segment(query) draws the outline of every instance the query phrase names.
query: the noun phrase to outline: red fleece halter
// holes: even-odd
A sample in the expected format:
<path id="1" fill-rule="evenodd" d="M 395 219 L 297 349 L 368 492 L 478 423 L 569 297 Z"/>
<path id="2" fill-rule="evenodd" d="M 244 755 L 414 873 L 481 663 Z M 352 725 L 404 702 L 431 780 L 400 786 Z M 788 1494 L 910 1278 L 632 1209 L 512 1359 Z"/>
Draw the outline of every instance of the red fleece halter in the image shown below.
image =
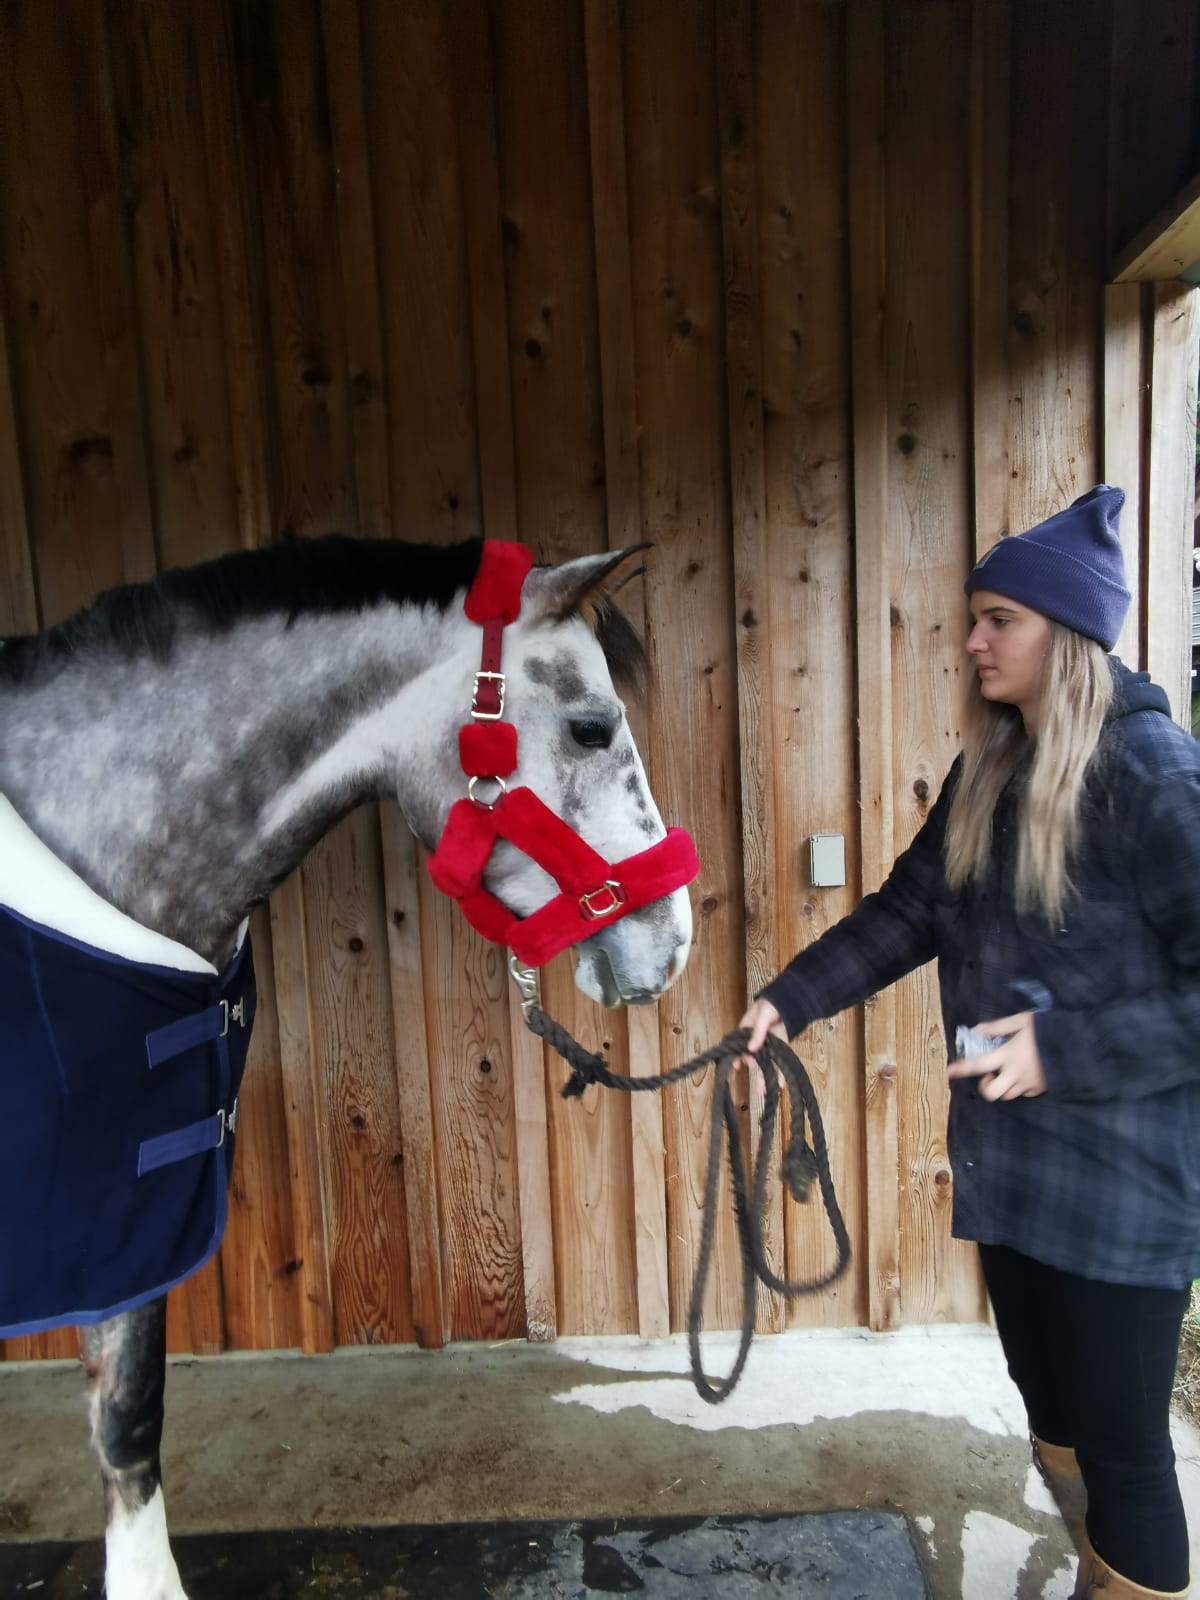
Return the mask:
<path id="1" fill-rule="evenodd" d="M 507 793 L 503 780 L 517 767 L 516 728 L 503 720 L 505 679 L 500 669 L 503 628 L 518 617 L 522 585 L 533 561 L 528 549 L 516 543 L 487 540 L 483 545 L 480 565 L 464 606 L 468 619 L 483 626 L 481 670 L 476 674 L 470 721 L 459 730 L 460 761 L 468 780 L 468 798 L 455 802 L 427 868 L 436 887 L 458 903 L 467 921 L 490 941 L 510 947 L 522 963 L 535 968 L 602 927 L 690 882 L 700 866 L 688 832 L 674 827 L 658 843 L 615 864 L 608 862 L 524 785 Z M 516 917 L 482 886 L 483 873 L 497 837 L 508 840 L 552 876 L 562 892 L 528 917 Z M 499 783 L 500 795 L 491 804 L 477 799 L 473 790 L 481 779 Z"/>

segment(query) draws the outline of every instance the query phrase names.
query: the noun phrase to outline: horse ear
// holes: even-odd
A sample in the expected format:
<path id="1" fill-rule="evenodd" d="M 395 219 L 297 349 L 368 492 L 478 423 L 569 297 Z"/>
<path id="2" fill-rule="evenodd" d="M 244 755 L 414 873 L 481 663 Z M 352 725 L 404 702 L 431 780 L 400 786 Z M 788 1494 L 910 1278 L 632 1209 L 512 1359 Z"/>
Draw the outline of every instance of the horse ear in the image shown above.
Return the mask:
<path id="1" fill-rule="evenodd" d="M 554 566 L 534 566 L 526 580 L 525 593 L 534 603 L 537 615 L 547 620 L 561 620 L 586 609 L 586 602 L 599 600 L 613 593 L 645 568 L 627 572 L 616 585 L 607 585 L 608 578 L 632 556 L 651 547 L 649 543 L 643 542 L 617 551 L 579 557 Z"/>

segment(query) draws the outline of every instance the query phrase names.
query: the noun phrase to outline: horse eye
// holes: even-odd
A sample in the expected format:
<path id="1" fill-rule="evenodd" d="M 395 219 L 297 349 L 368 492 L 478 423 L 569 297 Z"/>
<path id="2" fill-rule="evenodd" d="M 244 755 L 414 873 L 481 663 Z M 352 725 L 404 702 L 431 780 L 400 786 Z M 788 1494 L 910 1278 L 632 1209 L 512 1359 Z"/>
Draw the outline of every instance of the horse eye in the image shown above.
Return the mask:
<path id="1" fill-rule="evenodd" d="M 608 722 L 593 718 L 586 719 L 572 719 L 569 724 L 571 734 L 576 743 L 586 748 L 607 748 L 612 741 L 614 729 Z"/>

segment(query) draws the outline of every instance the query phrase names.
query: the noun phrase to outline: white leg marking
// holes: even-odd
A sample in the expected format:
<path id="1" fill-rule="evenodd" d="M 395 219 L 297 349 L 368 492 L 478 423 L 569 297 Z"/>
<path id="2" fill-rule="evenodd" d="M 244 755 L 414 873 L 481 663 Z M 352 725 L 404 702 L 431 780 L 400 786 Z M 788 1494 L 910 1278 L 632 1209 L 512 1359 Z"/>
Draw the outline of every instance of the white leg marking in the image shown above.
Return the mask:
<path id="1" fill-rule="evenodd" d="M 163 1492 L 159 1485 L 148 1503 L 132 1513 L 126 1510 L 116 1496 L 106 1533 L 106 1600 L 187 1600 L 169 1544 Z"/>

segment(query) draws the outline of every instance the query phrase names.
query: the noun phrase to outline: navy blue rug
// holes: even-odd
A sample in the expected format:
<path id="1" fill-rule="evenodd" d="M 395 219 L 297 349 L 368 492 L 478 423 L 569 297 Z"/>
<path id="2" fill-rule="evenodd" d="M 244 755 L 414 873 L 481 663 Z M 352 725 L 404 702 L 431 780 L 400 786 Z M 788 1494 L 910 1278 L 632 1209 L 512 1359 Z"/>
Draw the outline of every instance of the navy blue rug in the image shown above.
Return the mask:
<path id="1" fill-rule="evenodd" d="M 189 1600 L 442 1600 L 605 1600 L 614 1595 L 637 1595 L 646 1600 L 890 1600 L 929 1600 L 909 1523 L 899 1514 L 871 1511 L 798 1515 L 467 1524 L 300 1530 L 178 1537 L 172 1542 Z M 0 1544 L 0 1595 L 26 1600 L 77 1600 L 101 1595 L 100 1544 Z"/>

